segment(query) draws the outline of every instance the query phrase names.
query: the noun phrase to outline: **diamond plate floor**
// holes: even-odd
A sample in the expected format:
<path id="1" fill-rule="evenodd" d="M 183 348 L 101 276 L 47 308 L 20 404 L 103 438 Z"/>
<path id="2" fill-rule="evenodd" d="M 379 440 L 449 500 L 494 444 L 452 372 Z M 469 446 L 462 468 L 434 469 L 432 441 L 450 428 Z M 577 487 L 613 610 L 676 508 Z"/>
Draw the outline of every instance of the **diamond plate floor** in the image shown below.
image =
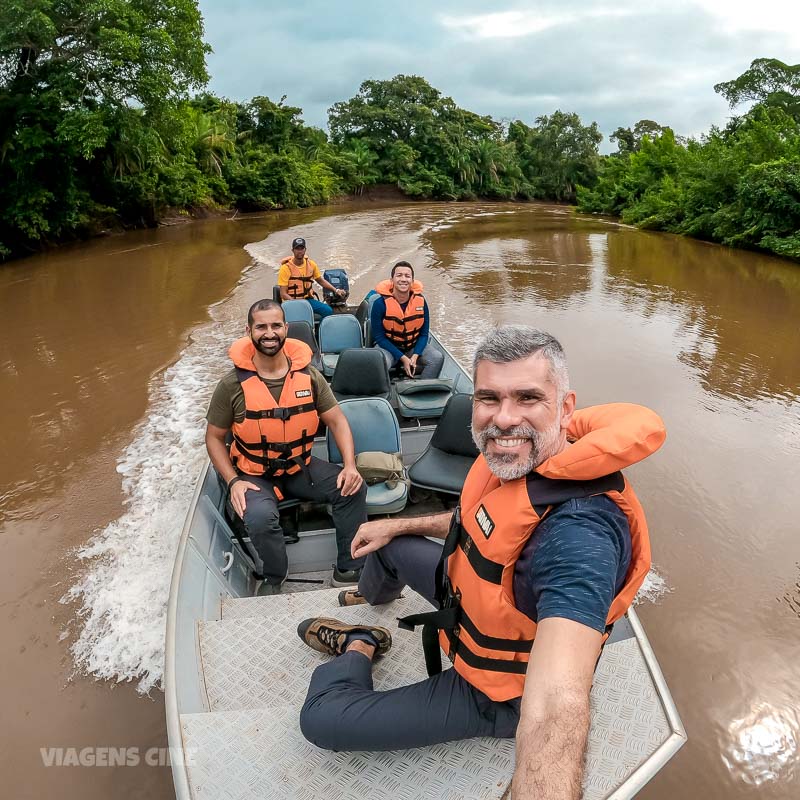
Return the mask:
<path id="1" fill-rule="evenodd" d="M 388 689 L 416 682 L 426 677 L 420 635 L 397 629 L 396 616 L 429 610 L 431 605 L 411 591 L 407 597 L 381 607 L 360 606 L 340 608 L 337 601 L 339 589 L 304 592 L 226 601 L 223 605 L 222 620 L 200 623 L 200 650 L 209 706 L 212 711 L 272 707 L 289 704 L 298 708 L 302 705 L 312 670 L 327 658 L 303 644 L 296 633 L 297 623 L 310 616 L 332 616 L 348 622 L 378 623 L 392 631 L 393 647 L 389 656 L 376 662 L 374 677 L 375 689 Z"/>
<path id="2" fill-rule="evenodd" d="M 338 608 L 336 589 L 264 597 L 224 601 L 221 621 L 200 623 L 200 649 L 211 713 L 181 716 L 185 746 L 190 759 L 189 775 L 194 797 L 233 800 L 262 797 L 294 799 L 363 800 L 370 798 L 474 798 L 499 800 L 507 790 L 513 771 L 513 741 L 477 739 L 394 753 L 329 753 L 307 743 L 300 732 L 298 719 L 312 670 L 325 658 L 301 643 L 295 631 L 298 622 L 309 616 L 328 615 L 351 621 L 377 622 L 391 629 L 394 639 L 393 651 L 375 664 L 375 689 L 387 689 L 411 683 L 426 677 L 419 635 L 397 629 L 396 616 L 430 608 L 414 593 L 387 606 Z M 604 799 L 671 734 L 668 723 L 635 638 L 608 644 L 598 667 L 591 695 L 592 719 L 588 748 L 584 796 L 588 800 Z"/>
<path id="3" fill-rule="evenodd" d="M 374 753 L 336 753 L 322 750 L 307 742 L 299 731 L 299 707 L 182 716 L 182 725 L 193 797 L 232 800 L 263 798 L 279 800 L 371 800 L 375 798 L 449 800 L 499 800 L 505 791 L 513 771 L 513 742 L 487 739 L 476 739 L 405 751 Z"/>

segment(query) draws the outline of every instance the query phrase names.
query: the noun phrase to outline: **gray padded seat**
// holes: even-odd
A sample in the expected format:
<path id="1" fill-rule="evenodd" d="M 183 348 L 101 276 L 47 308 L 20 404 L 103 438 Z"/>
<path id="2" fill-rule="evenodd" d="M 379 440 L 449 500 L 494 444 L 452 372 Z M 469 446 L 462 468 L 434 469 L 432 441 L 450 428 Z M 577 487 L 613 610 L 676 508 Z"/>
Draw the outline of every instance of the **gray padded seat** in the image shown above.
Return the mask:
<path id="1" fill-rule="evenodd" d="M 375 344 L 371 329 L 370 317 L 373 304 L 381 295 L 376 292 L 368 295 L 359 307 L 356 316 L 363 315 L 364 339 L 364 347 L 371 347 Z"/>
<path id="2" fill-rule="evenodd" d="M 282 304 L 285 319 L 287 323 L 300 320 L 306 321 L 313 327 L 315 320 L 315 316 L 311 304 L 306 300 L 286 300 Z"/>
<path id="3" fill-rule="evenodd" d="M 343 400 L 358 397 L 381 397 L 389 401 L 391 394 L 391 384 L 385 359 L 380 351 L 373 348 L 367 349 L 349 349 L 340 354 L 331 383 L 331 387 L 337 400 Z"/>
<path id="4" fill-rule="evenodd" d="M 420 457 L 410 468 L 409 475 L 412 485 L 423 488 L 455 495 L 460 494 L 468 472 L 479 453 L 472 439 L 470 428 L 472 411 L 472 395 L 464 394 L 454 394 L 448 402 L 434 432 L 429 445 Z"/>
<path id="5" fill-rule="evenodd" d="M 306 320 L 298 320 L 287 323 L 287 337 L 301 341 L 308 345 L 312 351 L 311 365 L 321 372 L 323 371 L 323 364 L 319 348 L 314 337 L 312 326 Z"/>
<path id="6" fill-rule="evenodd" d="M 340 403 L 340 408 L 348 421 L 353 437 L 355 454 L 366 452 L 381 452 L 401 454 L 401 436 L 398 422 L 390 404 L 384 398 L 370 397 L 346 400 Z M 406 481 L 398 481 L 391 486 L 384 481 L 367 487 L 366 508 L 369 515 L 397 513 L 405 507 L 408 495 L 408 486 Z M 342 456 L 329 429 L 327 436 L 328 460 L 332 463 L 342 463 Z"/>
<path id="7" fill-rule="evenodd" d="M 329 377 L 333 375 L 340 354 L 347 349 L 362 347 L 362 329 L 355 316 L 351 314 L 334 314 L 322 320 L 319 329 L 319 343 L 325 375 Z"/>
<path id="8" fill-rule="evenodd" d="M 440 417 L 453 392 L 453 381 L 449 379 L 437 379 L 415 379 L 398 381 L 395 385 L 397 399 L 398 413 L 402 418 L 434 419 Z"/>

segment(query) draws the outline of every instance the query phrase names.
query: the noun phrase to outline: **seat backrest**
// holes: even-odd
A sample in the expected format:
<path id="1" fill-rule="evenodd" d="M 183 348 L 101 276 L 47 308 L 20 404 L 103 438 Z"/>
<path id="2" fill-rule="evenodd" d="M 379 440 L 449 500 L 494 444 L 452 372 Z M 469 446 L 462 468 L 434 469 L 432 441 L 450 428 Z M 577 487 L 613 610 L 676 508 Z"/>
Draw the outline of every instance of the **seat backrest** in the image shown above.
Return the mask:
<path id="1" fill-rule="evenodd" d="M 371 316 L 372 308 L 375 302 L 381 295 L 375 292 L 366 297 L 365 300 L 366 306 L 364 314 L 364 343 L 366 347 L 370 347 L 374 345 L 374 337 L 371 331 Z"/>
<path id="2" fill-rule="evenodd" d="M 384 399 L 377 396 L 367 398 L 355 398 L 342 401 L 339 406 L 348 421 L 353 437 L 356 456 L 362 452 L 377 451 L 391 453 L 401 453 L 401 438 L 399 424 L 390 403 Z M 326 435 L 329 461 L 333 463 L 342 463 L 342 456 L 329 429 Z"/>
<path id="3" fill-rule="evenodd" d="M 362 349 L 347 349 L 340 354 L 331 383 L 331 388 L 335 394 L 361 397 L 382 396 L 388 398 L 391 392 L 391 385 L 385 359 L 381 351 L 376 348 Z"/>
<path id="4" fill-rule="evenodd" d="M 440 418 L 429 445 L 450 454 L 475 458 L 480 454 L 471 436 L 472 402 L 472 394 L 454 394 L 448 401 Z"/>
<path id="5" fill-rule="evenodd" d="M 368 298 L 366 298 L 361 301 L 355 312 L 356 318 L 363 329 L 364 324 L 366 319 L 366 315 L 368 307 Z"/>
<path id="6" fill-rule="evenodd" d="M 282 302 L 282 307 L 284 312 L 286 323 L 290 322 L 303 320 L 309 323 L 313 328 L 314 322 L 314 313 L 311 304 L 306 300 L 290 300 Z"/>
<path id="7" fill-rule="evenodd" d="M 306 320 L 297 320 L 287 323 L 287 337 L 301 341 L 308 345 L 312 351 L 312 357 L 311 364 L 321 372 L 323 368 L 319 347 L 315 339 L 312 326 Z"/>
<path id="8" fill-rule="evenodd" d="M 319 329 L 319 344 L 321 352 L 334 354 L 342 352 L 347 349 L 362 347 L 362 334 L 361 327 L 353 314 L 334 314 L 323 319 Z"/>

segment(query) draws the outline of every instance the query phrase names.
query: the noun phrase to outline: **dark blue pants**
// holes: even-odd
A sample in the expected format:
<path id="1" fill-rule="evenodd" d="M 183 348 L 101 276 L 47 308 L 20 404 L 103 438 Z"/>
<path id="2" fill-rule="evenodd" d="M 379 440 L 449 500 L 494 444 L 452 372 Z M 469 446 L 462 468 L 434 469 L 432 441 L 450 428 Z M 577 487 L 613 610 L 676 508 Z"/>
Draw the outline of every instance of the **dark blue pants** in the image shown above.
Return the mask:
<path id="1" fill-rule="evenodd" d="M 333 314 L 333 310 L 331 306 L 312 297 L 313 298 L 306 298 L 311 305 L 314 312 L 320 315 L 321 319 Z"/>
<path id="2" fill-rule="evenodd" d="M 514 737 L 519 719 L 519 701 L 497 703 L 473 687 L 452 668 L 413 685 L 382 692 L 373 690 L 370 659 L 361 653 L 350 651 L 314 670 L 300 718 L 301 731 L 310 742 L 325 749 L 367 751 L 405 749 L 479 736 Z M 367 557 L 358 588 L 373 606 L 396 599 L 406 585 L 433 603 L 435 570 L 442 546 L 421 536 L 403 536 L 393 540 L 385 547 Z"/>

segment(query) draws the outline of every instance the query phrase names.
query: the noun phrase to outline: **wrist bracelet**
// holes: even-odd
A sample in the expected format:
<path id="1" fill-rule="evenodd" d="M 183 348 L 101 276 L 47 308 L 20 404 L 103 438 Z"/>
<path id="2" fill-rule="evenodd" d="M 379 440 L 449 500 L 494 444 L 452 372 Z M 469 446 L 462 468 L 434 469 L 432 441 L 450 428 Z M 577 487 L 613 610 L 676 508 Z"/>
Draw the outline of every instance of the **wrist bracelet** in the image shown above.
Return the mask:
<path id="1" fill-rule="evenodd" d="M 235 483 L 244 479 L 242 477 L 237 475 L 233 478 L 227 483 L 227 489 L 230 490 L 234 483 Z"/>

